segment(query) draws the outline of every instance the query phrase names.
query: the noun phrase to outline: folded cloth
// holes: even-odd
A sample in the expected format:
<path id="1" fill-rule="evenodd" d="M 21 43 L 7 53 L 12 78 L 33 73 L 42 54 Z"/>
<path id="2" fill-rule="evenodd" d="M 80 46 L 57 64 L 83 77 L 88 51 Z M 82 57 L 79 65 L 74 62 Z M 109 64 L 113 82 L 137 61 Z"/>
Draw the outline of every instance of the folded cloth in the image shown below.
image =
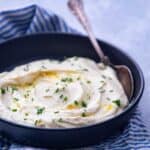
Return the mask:
<path id="1" fill-rule="evenodd" d="M 0 42 L 16 37 L 22 36 L 28 34 L 38 33 L 43 32 L 66 32 L 77 33 L 76 31 L 71 28 L 58 16 L 51 12 L 49 13 L 48 14 L 46 10 L 35 5 L 33 5 L 24 8 L 10 11 L 1 12 L 0 15 Z M 150 149 L 150 136 L 146 129 L 145 125 L 144 124 L 141 119 L 141 116 L 139 110 L 136 110 L 133 114 L 132 118 L 130 119 L 128 124 L 125 128 L 114 136 L 111 137 L 99 143 L 99 145 L 93 146 L 86 148 L 82 148 L 80 149 L 95 150 L 146 150 Z M 32 148 L 27 146 L 23 146 L 12 142 L 12 141 L 7 140 L 7 138 L 1 135 L 0 138 L 0 149 L 11 149 L 32 150 L 37 148 Z"/>

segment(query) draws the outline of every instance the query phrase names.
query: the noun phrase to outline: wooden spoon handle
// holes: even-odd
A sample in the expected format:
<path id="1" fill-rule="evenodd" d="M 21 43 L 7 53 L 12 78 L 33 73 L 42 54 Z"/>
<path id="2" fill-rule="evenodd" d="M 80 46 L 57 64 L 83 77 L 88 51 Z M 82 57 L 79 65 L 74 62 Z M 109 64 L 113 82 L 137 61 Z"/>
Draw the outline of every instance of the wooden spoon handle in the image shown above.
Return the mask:
<path id="1" fill-rule="evenodd" d="M 82 0 L 69 0 L 68 2 L 68 6 L 72 12 L 79 21 L 83 27 L 86 31 L 90 39 L 91 43 L 92 43 L 94 48 L 96 51 L 102 62 L 106 64 L 105 62 L 107 57 L 104 54 L 95 37 L 90 24 L 84 10 L 83 4 Z"/>

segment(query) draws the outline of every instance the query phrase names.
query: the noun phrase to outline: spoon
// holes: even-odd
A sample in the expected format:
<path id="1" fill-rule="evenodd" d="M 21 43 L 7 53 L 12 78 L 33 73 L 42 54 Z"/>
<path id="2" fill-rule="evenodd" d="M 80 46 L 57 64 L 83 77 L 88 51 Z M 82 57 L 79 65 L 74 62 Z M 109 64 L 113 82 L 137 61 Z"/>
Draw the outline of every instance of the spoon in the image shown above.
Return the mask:
<path id="1" fill-rule="evenodd" d="M 100 58 L 102 63 L 107 66 L 111 66 L 116 72 L 118 79 L 122 85 L 126 94 L 128 98 L 128 99 L 132 99 L 131 98 L 133 94 L 134 85 L 133 84 L 133 79 L 131 71 L 127 66 L 123 65 L 116 65 L 112 64 L 108 56 L 105 56 L 102 50 L 95 37 L 93 32 L 89 21 L 85 13 L 82 0 L 69 0 L 68 3 L 68 7 L 69 7 L 71 11 L 74 15 L 79 21 L 87 33 L 90 40 L 95 50 Z"/>

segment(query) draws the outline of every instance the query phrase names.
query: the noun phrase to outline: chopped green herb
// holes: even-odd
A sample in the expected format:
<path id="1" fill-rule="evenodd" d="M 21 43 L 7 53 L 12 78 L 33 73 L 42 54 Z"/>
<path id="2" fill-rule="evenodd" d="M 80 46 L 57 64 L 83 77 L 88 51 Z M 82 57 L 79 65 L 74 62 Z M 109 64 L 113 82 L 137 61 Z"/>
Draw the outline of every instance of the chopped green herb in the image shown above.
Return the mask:
<path id="1" fill-rule="evenodd" d="M 81 101 L 81 106 L 83 107 L 87 107 L 87 105 L 85 101 Z"/>
<path id="2" fill-rule="evenodd" d="M 24 118 L 24 120 L 27 120 L 27 118 Z"/>
<path id="3" fill-rule="evenodd" d="M 92 82 L 88 80 L 87 83 L 90 84 Z"/>
<path id="4" fill-rule="evenodd" d="M 34 98 L 32 98 L 31 101 L 34 101 Z"/>
<path id="5" fill-rule="evenodd" d="M 55 93 L 58 93 L 59 92 L 59 88 L 58 87 L 55 91 Z"/>
<path id="6" fill-rule="evenodd" d="M 71 82 L 74 80 L 71 78 L 69 78 L 68 81 Z"/>
<path id="7" fill-rule="evenodd" d="M 63 87 L 62 90 L 65 90 L 65 87 Z M 66 86 L 67 86 L 67 85 L 66 84 Z"/>
<path id="8" fill-rule="evenodd" d="M 62 78 L 61 80 L 62 82 L 66 82 L 67 80 L 67 78 Z"/>
<path id="9" fill-rule="evenodd" d="M 115 103 L 119 108 L 121 105 L 121 101 L 118 99 L 111 102 Z"/>
<path id="10" fill-rule="evenodd" d="M 64 96 L 65 95 L 60 95 L 61 100 Z"/>
<path id="11" fill-rule="evenodd" d="M 62 78 L 61 81 L 64 82 L 73 82 L 73 79 L 71 78 L 65 77 L 67 78 Z"/>
<path id="12" fill-rule="evenodd" d="M 57 93 L 65 90 L 66 87 L 61 87 L 63 88 L 57 88 L 55 91 L 55 93 Z"/>
<path id="13" fill-rule="evenodd" d="M 30 113 L 25 113 L 25 116 L 28 116 L 29 114 Z"/>
<path id="14" fill-rule="evenodd" d="M 58 122 L 63 122 L 63 120 L 64 119 L 60 118 L 59 117 Z"/>
<path id="15" fill-rule="evenodd" d="M 38 115 L 42 114 L 45 109 L 45 107 L 41 107 L 43 108 L 37 108 L 37 113 Z"/>
<path id="16" fill-rule="evenodd" d="M 10 88 L 12 89 L 12 94 L 15 93 L 13 92 L 18 90 L 18 88 L 14 86 Z"/>
<path id="17" fill-rule="evenodd" d="M 103 89 L 103 88 L 106 84 L 106 82 L 102 82 L 102 84 L 99 88 L 99 90 Z"/>
<path id="18" fill-rule="evenodd" d="M 74 103 L 74 104 L 78 106 L 79 104 L 79 102 L 75 100 Z"/>
<path id="19" fill-rule="evenodd" d="M 80 77 L 77 77 L 77 80 L 80 80 Z"/>
<path id="20" fill-rule="evenodd" d="M 34 124 L 37 125 L 39 121 L 40 120 L 35 120 Z"/>
<path id="21" fill-rule="evenodd" d="M 6 92 L 7 91 L 3 88 L 0 89 L 1 93 L 1 94 L 5 94 Z"/>
<path id="22" fill-rule="evenodd" d="M 64 101 L 67 101 L 68 99 L 68 97 L 66 95 L 64 98 Z"/>
<path id="23" fill-rule="evenodd" d="M 12 112 L 16 112 L 18 110 L 16 109 L 12 109 Z"/>
<path id="24" fill-rule="evenodd" d="M 86 113 L 84 111 L 81 115 L 82 117 L 86 117 Z"/>
<path id="25" fill-rule="evenodd" d="M 40 118 L 39 120 L 35 120 L 34 125 L 36 126 L 42 123 L 42 120 Z"/>
<path id="26" fill-rule="evenodd" d="M 19 99 L 17 98 L 12 98 L 16 101 L 19 101 Z"/>
<path id="27" fill-rule="evenodd" d="M 29 97 L 29 93 L 27 93 L 23 95 L 25 96 L 23 97 L 28 98 Z"/>

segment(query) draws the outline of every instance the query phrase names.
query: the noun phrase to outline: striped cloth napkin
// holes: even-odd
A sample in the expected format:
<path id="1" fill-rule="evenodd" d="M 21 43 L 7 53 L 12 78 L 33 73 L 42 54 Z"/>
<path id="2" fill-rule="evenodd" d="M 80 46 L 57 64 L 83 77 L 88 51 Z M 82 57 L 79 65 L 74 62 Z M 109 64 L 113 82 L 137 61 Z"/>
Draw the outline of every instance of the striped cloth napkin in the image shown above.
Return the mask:
<path id="1" fill-rule="evenodd" d="M 47 13 L 46 10 L 35 5 L 32 5 L 27 7 L 20 9 L 9 11 L 1 12 L 0 15 L 0 42 L 16 37 L 22 36 L 23 35 L 36 33 L 43 32 L 65 32 L 78 33 L 67 25 L 66 24 L 60 17 L 59 17 L 53 13 Z M 123 129 L 118 133 L 114 136 L 103 141 L 99 143 L 99 145 L 94 146 L 86 148 L 81 148 L 79 149 L 92 150 L 150 150 L 150 136 L 146 129 L 146 128 L 141 119 L 141 116 L 139 110 L 136 110 L 133 114 L 133 115 L 125 129 Z M 0 150 L 6 149 L 15 150 L 13 149 L 26 150 L 34 150 L 37 148 L 33 148 L 28 146 L 24 146 L 14 143 L 1 135 L 0 138 Z M 42 150 L 42 148 L 39 149 Z"/>

